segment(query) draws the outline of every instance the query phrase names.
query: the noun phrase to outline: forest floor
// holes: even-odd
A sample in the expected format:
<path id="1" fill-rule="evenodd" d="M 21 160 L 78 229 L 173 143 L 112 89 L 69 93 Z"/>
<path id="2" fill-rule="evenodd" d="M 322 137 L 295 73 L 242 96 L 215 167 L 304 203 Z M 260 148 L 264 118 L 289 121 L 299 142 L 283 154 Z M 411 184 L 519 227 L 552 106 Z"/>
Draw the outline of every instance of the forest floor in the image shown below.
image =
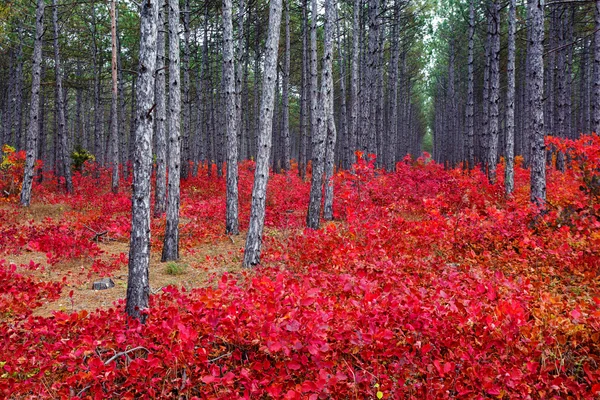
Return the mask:
<path id="1" fill-rule="evenodd" d="M 528 171 L 517 164 L 515 193 L 508 198 L 503 191 L 503 165 L 498 168 L 499 183 L 491 184 L 481 171 L 447 170 L 426 158 L 397 164 L 397 172 L 378 171 L 373 162 L 360 159 L 351 172 L 341 171 L 334 177 L 334 222 L 323 222 L 319 230 L 304 229 L 310 184 L 293 173 L 271 175 L 269 184 L 261 266 L 251 269 L 241 269 L 244 234 L 230 238 L 224 234 L 225 180 L 205 171 L 182 182 L 180 220 L 180 260 L 176 263 L 160 263 L 165 218 L 151 218 L 150 308 L 144 325 L 124 313 L 130 219 L 130 182 L 123 181 L 119 194 L 110 193 L 107 172 L 98 181 L 89 174 L 74 174 L 75 194 L 64 194 L 52 177 L 34 186 L 34 202 L 28 210 L 18 206 L 14 197 L 0 206 L 0 365 L 0 395 L 9 398 L 154 398 L 411 399 L 466 398 L 529 399 L 598 398 L 600 385 L 600 192 L 590 177 L 600 169 L 600 137 L 592 137 L 584 147 L 573 143 L 572 165 L 565 173 L 548 168 L 548 203 L 544 213 L 529 201 Z M 240 164 L 240 230 L 246 230 L 250 213 L 253 162 Z M 99 277 L 111 277 L 117 286 L 96 292 L 90 287 Z"/>
<path id="2" fill-rule="evenodd" d="M 127 278 L 128 270 L 126 264 L 121 263 L 119 268 L 111 271 L 110 278 L 116 283 L 113 288 L 98 291 L 92 288 L 94 282 L 104 277 L 105 273 L 94 272 L 90 268 L 93 262 L 91 257 L 62 260 L 51 266 L 35 269 L 27 268 L 30 261 L 43 265 L 47 258 L 46 253 L 27 249 L 21 253 L 4 255 L 5 262 L 17 266 L 14 272 L 43 281 L 64 282 L 64 287 L 59 298 L 48 302 L 33 311 L 33 315 L 47 317 L 56 311 L 77 312 L 84 310 L 91 312 L 99 309 L 112 307 L 115 303 L 126 298 Z M 236 236 L 223 236 L 210 243 L 204 243 L 181 251 L 180 258 L 177 262 L 161 262 L 160 248 L 152 250 L 149 271 L 151 293 L 157 294 L 164 287 L 171 286 L 181 287 L 189 290 L 206 286 L 212 277 L 221 275 L 225 272 L 234 273 L 241 269 L 241 257 L 245 239 L 245 231 Z M 28 208 L 17 208 L 15 217 L 19 220 L 40 223 L 47 219 L 56 220 L 63 219 L 69 208 L 61 204 L 44 204 L 34 203 Z M 129 243 L 122 238 L 112 239 L 108 232 L 96 241 L 101 253 L 97 258 L 106 262 L 129 253 Z M 0 203 L 0 209 L 10 208 L 14 211 L 14 206 Z"/>

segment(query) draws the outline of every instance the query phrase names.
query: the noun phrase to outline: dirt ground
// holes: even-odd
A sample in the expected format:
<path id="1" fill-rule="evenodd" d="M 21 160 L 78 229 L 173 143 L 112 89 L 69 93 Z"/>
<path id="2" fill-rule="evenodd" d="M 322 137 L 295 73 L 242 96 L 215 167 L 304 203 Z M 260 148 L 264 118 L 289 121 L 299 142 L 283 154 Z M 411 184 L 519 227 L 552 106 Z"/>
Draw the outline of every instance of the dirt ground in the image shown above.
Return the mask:
<path id="1" fill-rule="evenodd" d="M 45 254 L 40 252 L 24 251 L 19 255 L 0 255 L 8 264 L 12 263 L 17 266 L 16 272 L 23 275 L 32 276 L 43 281 L 65 281 L 60 298 L 55 301 L 49 302 L 34 311 L 34 316 L 49 316 L 55 311 L 71 312 L 84 310 L 91 311 L 104 308 L 110 308 L 116 302 L 126 297 L 127 277 L 127 265 L 122 265 L 120 269 L 109 273 L 116 286 L 105 290 L 92 290 L 93 282 L 101 278 L 97 273 L 90 273 L 93 259 L 80 259 L 61 262 L 53 266 L 48 265 Z M 245 241 L 245 233 L 234 237 L 224 236 L 215 243 L 208 243 L 193 249 L 182 252 L 180 259 L 176 262 L 168 262 L 164 263 L 160 261 L 160 249 L 152 249 L 150 265 L 150 285 L 152 293 L 157 293 L 164 287 L 171 285 L 188 290 L 195 288 L 206 286 L 213 275 L 219 276 L 226 272 L 233 273 L 241 271 L 242 251 Z M 21 209 L 17 211 L 19 220 L 40 222 L 46 218 L 59 219 L 67 210 L 65 206 L 36 204 L 25 210 Z M 109 241 L 97 243 L 104 253 L 98 257 L 107 262 L 122 253 L 127 255 L 129 251 L 129 242 Z M 31 270 L 20 264 L 29 265 L 30 261 L 41 264 L 43 268 Z"/>

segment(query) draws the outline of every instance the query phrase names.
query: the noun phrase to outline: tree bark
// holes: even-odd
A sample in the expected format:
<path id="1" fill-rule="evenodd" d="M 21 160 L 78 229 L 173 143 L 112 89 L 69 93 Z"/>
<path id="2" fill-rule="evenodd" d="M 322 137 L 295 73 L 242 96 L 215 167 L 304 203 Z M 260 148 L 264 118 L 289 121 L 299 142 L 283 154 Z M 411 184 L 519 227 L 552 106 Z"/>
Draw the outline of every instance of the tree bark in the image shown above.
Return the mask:
<path id="1" fill-rule="evenodd" d="M 515 46 L 516 22 L 516 0 L 509 0 L 508 31 L 508 50 L 507 73 L 506 115 L 506 152 L 505 183 L 505 191 L 508 196 L 514 191 L 514 144 L 515 122 L 515 55 L 516 51 Z"/>
<path id="2" fill-rule="evenodd" d="M 337 136 L 334 114 L 334 95 L 333 72 L 332 62 L 333 60 L 333 32 L 336 19 L 336 7 L 335 0 L 325 0 L 325 21 L 324 46 L 323 79 L 328 79 L 327 92 L 323 96 L 323 102 L 326 109 L 324 116 L 327 129 L 325 132 L 327 136 L 325 158 L 325 187 L 324 210 L 324 220 L 333 220 L 333 200 L 334 194 L 333 177 L 335 162 L 335 152 Z"/>
<path id="3" fill-rule="evenodd" d="M 475 23 L 474 0 L 470 0 L 469 7 L 468 55 L 468 83 L 467 94 L 466 117 L 465 123 L 467 128 L 466 137 L 467 140 L 468 168 L 473 169 L 475 165 L 474 142 L 474 45 Z"/>
<path id="4" fill-rule="evenodd" d="M 333 88 L 332 83 L 333 31 L 333 20 L 335 15 L 333 9 L 332 0 L 326 0 L 326 24 L 324 40 L 324 50 L 322 66 L 320 101 L 321 106 L 317 120 L 318 126 L 317 134 L 313 136 L 312 141 L 313 152 L 312 159 L 312 169 L 311 186 L 309 204 L 307 216 L 307 226 L 312 229 L 318 229 L 320 224 L 321 203 L 323 190 L 323 175 L 325 166 L 325 162 L 328 122 L 330 115 L 332 116 Z M 333 143 L 335 146 L 335 132 L 333 135 Z M 334 147 L 331 149 L 332 155 Z"/>
<path id="5" fill-rule="evenodd" d="M 499 130 L 499 110 L 500 88 L 500 22 L 499 3 L 495 0 L 491 4 L 491 36 L 490 59 L 490 85 L 489 128 L 489 144 L 487 157 L 488 175 L 490 182 L 496 183 L 496 174 L 498 154 Z"/>
<path id="6" fill-rule="evenodd" d="M 57 123 L 59 143 L 59 159 L 56 161 L 62 166 L 62 174 L 65 180 L 65 189 L 68 194 L 73 192 L 71 173 L 68 151 L 67 135 L 66 128 L 64 102 L 64 97 L 62 81 L 63 80 L 62 73 L 59 46 L 59 42 L 58 7 L 57 0 L 53 0 L 53 15 L 54 37 L 54 55 L 55 69 L 56 91 Z"/>
<path id="7" fill-rule="evenodd" d="M 289 102 L 290 68 L 290 17 L 289 6 L 290 0 L 285 0 L 285 50 L 283 70 L 282 87 L 282 144 L 283 150 L 282 155 L 283 161 L 282 166 L 285 171 L 290 171 L 291 149 L 289 118 Z"/>
<path id="8" fill-rule="evenodd" d="M 600 135 L 600 0 L 596 0 L 595 3 L 595 23 L 594 46 L 594 68 L 593 72 L 594 76 L 593 83 L 593 109 L 591 127 L 592 131 Z"/>
<path id="9" fill-rule="evenodd" d="M 168 4 L 169 60 L 169 105 L 167 119 L 169 140 L 168 141 L 168 170 L 166 224 L 161 261 L 165 262 L 179 259 L 179 220 L 181 161 L 181 134 L 180 130 L 181 116 L 180 48 L 179 31 L 179 25 L 180 13 L 178 0 L 170 0 Z"/>
<path id="10" fill-rule="evenodd" d="M 378 66 L 379 44 L 379 24 L 380 0 L 369 0 L 369 25 L 368 48 L 368 53 L 367 60 L 368 66 L 366 74 L 367 88 L 365 107 L 365 125 L 367 136 L 366 150 L 368 154 L 373 154 L 377 156 L 377 128 L 376 105 L 378 100 L 377 83 Z"/>
<path id="11" fill-rule="evenodd" d="M 135 150 L 133 174 L 132 205 L 132 217 L 129 258 L 129 266 L 126 307 L 127 314 L 145 323 L 147 316 L 146 312 L 149 304 L 149 268 L 150 246 L 150 186 L 152 167 L 152 140 L 156 55 L 157 21 L 158 4 L 153 0 L 143 0 L 141 7 L 139 64 L 136 89 L 137 94 L 135 140 Z"/>
<path id="12" fill-rule="evenodd" d="M 531 123 L 531 173 L 530 177 L 531 193 L 531 201 L 541 207 L 545 206 L 546 196 L 545 151 L 544 136 L 543 97 L 543 79 L 544 75 L 543 54 L 544 26 L 544 0 L 528 0 L 528 13 L 529 29 L 531 34 L 527 56 L 530 64 L 529 76 L 530 88 L 529 104 Z"/>
<path id="13" fill-rule="evenodd" d="M 317 53 L 317 17 L 318 13 L 317 8 L 317 0 L 311 0 L 311 19 L 310 42 L 311 55 L 310 70 L 310 115 L 311 131 L 310 129 L 311 140 L 314 144 L 314 138 L 318 136 L 318 117 L 319 113 L 318 100 L 319 95 L 318 90 L 318 76 Z M 314 165 L 312 165 L 313 171 L 314 173 Z"/>
<path id="14" fill-rule="evenodd" d="M 239 234 L 238 212 L 238 169 L 237 116 L 238 114 L 237 109 L 235 76 L 233 27 L 232 14 L 232 0 L 223 0 L 222 4 L 223 22 L 223 80 L 226 118 L 225 125 L 227 141 L 227 160 L 226 217 L 226 234 L 236 235 Z"/>
<path id="15" fill-rule="evenodd" d="M 250 267 L 259 264 L 261 252 L 266 200 L 266 192 L 269 173 L 269 159 L 271 143 L 271 136 L 277 62 L 282 6 L 281 0 L 270 0 L 269 29 L 266 44 L 262 99 L 260 109 L 256 167 L 252 196 L 251 212 L 243 263 L 244 267 Z"/>
<path id="16" fill-rule="evenodd" d="M 157 20 L 158 31 L 157 32 L 157 52 L 156 67 L 155 90 L 155 100 L 156 104 L 155 111 L 155 127 L 156 161 L 155 192 L 154 217 L 160 217 L 165 213 L 166 209 L 167 162 L 167 143 L 165 122 L 166 120 L 166 96 L 165 59 L 165 34 L 164 13 L 165 7 L 164 0 L 156 0 L 158 9 Z"/>
<path id="17" fill-rule="evenodd" d="M 22 206 L 29 207 L 31 199 L 31 192 L 34 173 L 34 167 L 36 159 L 38 143 L 39 123 L 38 119 L 39 117 L 40 93 L 42 53 L 42 38 L 44 30 L 43 24 L 45 4 L 44 0 L 38 0 L 36 10 L 36 30 L 34 40 L 34 46 L 32 60 L 32 84 L 29 114 L 29 122 L 27 134 L 26 153 L 26 161 L 24 171 L 24 177 L 20 197 L 20 202 Z"/>
<path id="18" fill-rule="evenodd" d="M 349 153 L 350 151 L 349 157 L 354 163 L 354 153 L 358 148 L 358 133 L 359 128 L 358 115 L 359 111 L 358 102 L 359 78 L 359 71 L 358 66 L 360 50 L 359 49 L 359 43 L 360 11 L 361 0 L 355 0 L 353 10 L 353 21 L 352 44 L 350 87 L 350 126 Z"/>
<path id="19" fill-rule="evenodd" d="M 184 0 L 183 20 L 184 36 L 183 63 L 183 102 L 182 106 L 183 132 L 182 138 L 183 144 L 181 162 L 181 175 L 184 179 L 188 179 L 190 164 L 192 160 L 190 148 L 191 107 L 190 90 L 190 11 L 189 0 Z"/>
<path id="20" fill-rule="evenodd" d="M 111 180 L 111 191 L 117 194 L 119 186 L 119 138 L 118 115 L 118 75 L 117 52 L 117 46 L 116 7 L 117 0 L 111 0 L 110 10 L 111 22 L 111 40 L 112 49 L 111 66 L 112 88 L 111 112 L 110 155 L 110 165 L 112 169 Z"/>
<path id="21" fill-rule="evenodd" d="M 311 81 L 309 78 L 310 72 L 310 62 L 308 54 L 308 23 L 307 0 L 302 0 L 303 5 L 302 10 L 303 14 L 302 19 L 302 76 L 300 122 L 300 144 L 298 165 L 300 178 L 305 181 L 306 176 L 308 137 L 308 126 L 307 122 L 309 114 L 309 96 Z"/>

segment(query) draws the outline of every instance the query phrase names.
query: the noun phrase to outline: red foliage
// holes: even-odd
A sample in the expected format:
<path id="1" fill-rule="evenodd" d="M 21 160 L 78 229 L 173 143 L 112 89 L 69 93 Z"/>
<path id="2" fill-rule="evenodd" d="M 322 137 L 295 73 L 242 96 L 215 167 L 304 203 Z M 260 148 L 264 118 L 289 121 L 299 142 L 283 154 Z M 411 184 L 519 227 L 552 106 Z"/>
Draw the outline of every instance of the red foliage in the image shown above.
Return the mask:
<path id="1" fill-rule="evenodd" d="M 37 282 L 35 279 L 17 274 L 15 265 L 6 265 L 5 260 L 0 260 L 0 287 L 2 287 L 0 294 L 0 320 L 4 320 L 7 318 L 18 319 L 23 318 L 31 314 L 32 310 L 40 306 L 46 301 L 51 301 L 58 298 L 63 284 L 56 282 Z"/>
<path id="2" fill-rule="evenodd" d="M 491 185 L 480 171 L 445 170 L 425 157 L 398 163 L 393 173 L 376 170 L 372 161 L 360 158 L 352 170 L 334 175 L 336 222 L 327 222 L 321 230 L 303 229 L 309 186 L 294 174 L 274 175 L 270 181 L 266 226 L 276 234 L 268 235 L 262 268 L 234 275 L 215 276 L 212 286 L 187 292 L 171 287 L 152 297 L 150 314 L 144 326 L 125 317 L 122 302 L 109 310 L 55 315 L 49 318 L 26 317 L 0 322 L 0 391 L 4 396 L 54 398 L 282 398 L 286 399 L 365 398 L 413 398 L 594 399 L 600 392 L 600 296 L 598 276 L 600 261 L 600 228 L 595 181 L 598 171 L 597 136 L 574 142 L 549 139 L 560 150 L 569 154 L 572 166 L 564 173 L 548 170 L 548 205 L 543 214 L 528 202 L 527 171 L 517 166 L 515 175 L 517 190 L 511 198 L 504 197 L 501 165 L 497 185 Z M 60 240 L 79 240 L 86 257 L 97 257 L 89 239 L 93 230 L 111 229 L 117 238 L 127 238 L 129 205 L 127 193 L 108 195 L 108 175 L 102 175 L 100 189 L 90 192 L 95 180 L 85 175 L 76 177 L 78 190 L 70 197 L 42 187 L 36 188 L 48 201 L 64 203 L 72 210 L 60 221 L 24 224 L 0 223 L 0 252 L 18 251 L 32 245 L 45 246 L 58 258 L 79 257 L 41 239 L 55 235 Z M 203 171 L 182 184 L 182 249 L 190 251 L 199 244 L 215 241 L 224 233 L 224 181 Z M 240 219 L 243 230 L 248 221 L 253 162 L 240 164 Z M 110 273 L 110 264 L 96 260 L 91 268 Z M 33 283 L 23 289 L 30 294 L 47 284 Z M 153 218 L 154 233 L 164 224 L 163 218 Z M 11 296 L 9 308 L 25 302 Z M 160 246 L 160 235 L 154 234 L 153 245 Z M 111 264 L 125 263 L 125 254 Z"/>

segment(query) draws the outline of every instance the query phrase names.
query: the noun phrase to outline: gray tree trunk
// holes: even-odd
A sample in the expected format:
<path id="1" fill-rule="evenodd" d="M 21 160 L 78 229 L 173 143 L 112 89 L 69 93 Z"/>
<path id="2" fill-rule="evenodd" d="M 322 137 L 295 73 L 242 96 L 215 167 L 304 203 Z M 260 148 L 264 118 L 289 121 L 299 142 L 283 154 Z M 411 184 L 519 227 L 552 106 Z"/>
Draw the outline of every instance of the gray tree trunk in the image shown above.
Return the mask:
<path id="1" fill-rule="evenodd" d="M 500 89 L 500 20 L 499 5 L 496 0 L 491 3 L 491 21 L 490 76 L 489 137 L 489 144 L 487 157 L 488 175 L 490 182 L 496 183 L 496 174 L 498 154 L 499 130 L 499 111 Z"/>
<path id="2" fill-rule="evenodd" d="M 368 53 L 367 60 L 368 66 L 366 74 L 367 89 L 365 106 L 365 128 L 367 135 L 366 151 L 370 154 L 374 154 L 378 157 L 377 150 L 377 126 L 376 107 L 378 99 L 377 83 L 378 71 L 379 41 L 379 24 L 380 0 L 369 0 L 369 25 L 368 48 Z"/>
<path id="3" fill-rule="evenodd" d="M 112 169 L 111 180 L 111 189 L 113 193 L 117 193 L 119 186 L 119 138 L 118 115 L 118 74 L 117 51 L 117 29 L 116 25 L 117 21 L 116 10 L 116 6 L 117 0 L 111 0 L 110 10 L 111 22 L 111 42 L 112 48 L 111 67 L 112 87 L 111 114 L 110 151 L 110 165 Z"/>
<path id="4" fill-rule="evenodd" d="M 15 135 L 14 143 L 17 149 L 23 149 L 22 127 L 23 93 L 23 66 L 24 62 L 23 49 L 23 29 L 20 22 L 17 28 L 19 43 L 17 47 L 15 77 L 14 115 L 13 120 Z"/>
<path id="5" fill-rule="evenodd" d="M 334 95 L 333 72 L 332 62 L 333 60 L 333 32 L 336 21 L 336 7 L 335 0 L 325 0 L 325 19 L 324 48 L 323 79 L 329 79 L 327 87 L 329 91 L 326 96 L 323 96 L 323 103 L 326 104 L 326 111 L 324 114 L 327 128 L 325 132 L 327 136 L 325 159 L 325 185 L 324 216 L 324 220 L 333 220 L 333 200 L 334 194 L 333 177 L 335 162 L 335 152 L 337 136 L 334 114 Z M 329 75 L 324 74 L 326 69 Z"/>
<path id="6" fill-rule="evenodd" d="M 232 0 L 223 0 L 222 4 L 223 22 L 223 82 L 225 102 L 225 125 L 227 141 L 227 177 L 226 200 L 226 234 L 236 235 L 239 234 L 238 212 L 238 161 L 237 124 L 238 117 L 236 95 L 235 63 L 232 12 Z"/>
<path id="7" fill-rule="evenodd" d="M 488 9 L 487 26 L 487 32 L 485 46 L 484 76 L 482 102 L 482 109 L 479 157 L 483 171 L 487 175 L 489 145 L 489 122 L 490 94 L 490 74 L 491 52 L 491 30 L 492 18 Z"/>
<path id="8" fill-rule="evenodd" d="M 181 168 L 181 175 L 185 180 L 188 177 L 190 164 L 192 160 L 190 148 L 191 107 L 190 90 L 190 11 L 189 0 L 184 0 L 184 7 L 183 16 L 184 38 L 183 61 L 183 105 L 182 109 L 183 129 L 183 133 L 182 138 L 183 142 Z"/>
<path id="9" fill-rule="evenodd" d="M 247 10 L 245 0 L 239 0 L 238 4 L 237 19 L 238 30 L 236 44 L 236 74 L 235 79 L 236 101 L 236 123 L 238 139 L 238 159 L 245 159 L 242 145 L 245 138 L 242 111 L 242 95 L 244 83 L 247 83 L 247 65 L 248 58 L 244 49 L 244 44 L 245 40 L 244 33 L 245 15 Z"/>
<path id="10" fill-rule="evenodd" d="M 317 18 L 318 14 L 317 7 L 317 0 L 311 0 L 311 19 L 310 42 L 311 55 L 310 70 L 310 115 L 311 131 L 310 129 L 311 140 L 314 144 L 314 138 L 318 136 L 318 117 L 320 112 L 318 101 L 319 99 L 317 53 Z M 313 173 L 314 171 L 314 164 L 313 167 Z"/>
<path id="11" fill-rule="evenodd" d="M 127 136 L 125 128 L 126 124 L 127 107 L 125 99 L 125 94 L 123 74 L 123 67 L 120 55 L 121 51 L 121 42 L 118 35 L 119 29 L 119 25 L 118 23 L 119 19 L 118 8 L 116 11 L 116 17 L 117 45 L 118 43 L 117 52 L 118 78 L 119 106 L 120 104 L 119 121 L 119 161 L 121 170 L 125 179 L 128 177 L 128 170 L 126 166 L 129 161 L 128 152 Z"/>
<path id="12" fill-rule="evenodd" d="M 593 92 L 593 109 L 591 121 L 591 127 L 592 131 L 600 134 L 600 0 L 596 0 L 595 3 L 595 23 L 594 46 Z"/>
<path id="13" fill-rule="evenodd" d="M 36 30 L 34 40 L 34 46 L 32 60 L 32 84 L 29 114 L 29 121 L 27 133 L 26 154 L 26 161 L 24 171 L 24 177 L 20 197 L 20 202 L 22 206 L 27 207 L 30 205 L 31 197 L 31 193 L 38 143 L 39 125 L 40 85 L 41 81 L 42 47 L 43 42 L 42 38 L 44 30 L 43 24 L 45 4 L 44 0 L 38 0 L 36 10 Z"/>
<path id="14" fill-rule="evenodd" d="M 179 29 L 179 21 L 180 17 L 179 2 L 171 0 L 168 4 L 169 60 L 169 104 L 167 118 L 169 140 L 168 141 L 168 172 L 167 195 L 166 226 L 161 260 L 165 262 L 179 259 L 179 218 L 181 162 L 181 134 L 180 130 L 181 116 L 180 48 Z"/>
<path id="15" fill-rule="evenodd" d="M 101 166 L 103 161 L 102 140 L 102 123 L 103 111 L 101 108 L 101 77 L 102 63 L 100 59 L 100 52 L 98 48 L 97 28 L 95 10 L 95 3 L 91 5 L 92 34 L 93 67 L 94 73 L 94 152 L 97 167 Z M 99 170 L 96 170 L 96 174 L 98 174 Z"/>
<path id="16" fill-rule="evenodd" d="M 310 62 L 308 54 L 308 23 L 307 0 L 303 0 L 302 13 L 303 11 L 302 22 L 302 76 L 300 122 L 300 144 L 298 165 L 299 171 L 299 175 L 303 181 L 306 177 L 307 158 L 308 136 L 308 126 L 307 122 L 309 114 L 309 94 L 311 81 L 309 80 L 310 70 Z"/>
<path id="17" fill-rule="evenodd" d="M 62 168 L 62 174 L 65 180 L 65 188 L 68 193 L 72 193 L 73 190 L 68 150 L 67 134 L 66 129 L 64 101 L 64 95 L 62 82 L 63 78 L 62 74 L 59 45 L 58 5 L 57 0 L 53 0 L 53 15 L 54 37 L 54 55 L 55 69 L 56 91 L 57 123 L 59 143 L 59 147 L 57 164 L 60 164 Z"/>
<path id="18" fill-rule="evenodd" d="M 468 82 L 467 95 L 466 116 L 466 120 L 465 122 L 467 130 L 466 135 L 468 160 L 468 168 L 470 169 L 474 168 L 475 163 L 474 144 L 474 45 L 475 23 L 474 0 L 470 0 L 469 11 L 468 52 Z"/>
<path id="19" fill-rule="evenodd" d="M 307 227 L 318 230 L 320 223 L 321 204 L 323 189 L 323 176 L 325 165 L 325 161 L 328 124 L 330 114 L 333 119 L 333 82 L 332 78 L 333 38 L 333 21 L 335 17 L 332 0 L 326 0 L 326 23 L 324 42 L 324 52 L 323 56 L 321 81 L 320 100 L 321 105 L 317 119 L 318 125 L 317 134 L 312 137 L 312 169 L 311 186 L 309 204 L 307 216 Z M 333 133 L 333 147 L 331 147 L 332 158 L 335 145 L 335 133 Z"/>
<path id="20" fill-rule="evenodd" d="M 529 29 L 531 34 L 527 56 L 529 59 L 529 79 L 530 87 L 529 104 L 531 123 L 531 134 L 530 138 L 531 146 L 531 174 L 530 178 L 531 192 L 531 201 L 543 207 L 546 199 L 545 147 L 544 140 L 543 97 L 544 70 L 543 57 L 544 23 L 544 0 L 528 0 L 528 13 Z"/>
<path id="21" fill-rule="evenodd" d="M 282 166 L 285 171 L 290 171 L 291 147 L 289 123 L 289 98 L 290 64 L 290 17 L 289 6 L 290 0 L 285 0 L 285 50 L 283 70 L 282 87 L 282 142 L 283 150 L 282 154 L 283 160 Z"/>
<path id="22" fill-rule="evenodd" d="M 394 7 L 394 20 L 392 28 L 392 39 L 391 59 L 389 69 L 389 78 L 388 83 L 389 87 L 388 102 L 389 100 L 388 135 L 386 158 L 386 169 L 391 172 L 394 168 L 394 161 L 395 161 L 398 136 L 398 71 L 400 51 L 399 29 L 400 21 L 400 13 L 398 0 L 395 0 Z"/>
<path id="23" fill-rule="evenodd" d="M 249 267 L 259 264 L 261 251 L 265 212 L 267 183 L 269 175 L 269 159 L 272 137 L 271 137 L 277 63 L 277 57 L 279 42 L 282 5 L 281 0 L 271 0 L 270 7 L 268 33 L 265 52 L 263 88 L 260 110 L 255 176 L 252 195 L 252 201 L 249 228 L 246 241 L 243 265 Z"/>
<path id="24" fill-rule="evenodd" d="M 164 17 L 165 7 L 164 0 L 157 0 L 158 11 L 157 24 L 158 28 L 157 37 L 157 52 L 156 67 L 155 90 L 155 100 L 156 104 L 155 111 L 155 127 L 156 161 L 155 192 L 154 217 L 160 217 L 165 213 L 166 209 L 167 162 L 167 143 L 165 122 L 166 120 L 166 101 L 165 56 L 165 31 Z"/>
<path id="25" fill-rule="evenodd" d="M 508 50 L 507 73 L 506 115 L 506 149 L 505 186 L 505 191 L 508 196 L 514 191 L 514 145 L 515 123 L 515 55 L 516 51 L 515 46 L 516 22 L 516 0 L 510 0 L 509 4 L 508 27 Z"/>
<path id="26" fill-rule="evenodd" d="M 359 111 L 358 102 L 359 78 L 359 70 L 358 66 L 360 51 L 359 45 L 360 10 L 361 0 L 355 0 L 354 2 L 353 15 L 352 50 L 351 60 L 350 93 L 350 127 L 349 152 L 350 152 L 349 156 L 352 161 L 354 161 L 354 153 L 359 147 L 358 143 L 359 125 L 358 115 Z"/>
<path id="27" fill-rule="evenodd" d="M 342 166 L 346 169 L 350 168 L 352 160 L 350 156 L 348 130 L 348 113 L 346 99 L 347 101 L 346 80 L 346 58 L 344 54 L 342 42 L 342 36 L 340 31 L 338 10 L 336 4 L 336 24 L 337 42 L 339 59 L 340 81 L 340 101 L 339 105 L 340 109 L 340 115 L 339 120 L 341 135 L 343 139 L 343 146 L 341 154 Z"/>
<path id="28" fill-rule="evenodd" d="M 126 307 L 127 314 L 144 322 L 147 317 L 146 311 L 149 305 L 149 268 L 150 246 L 150 194 L 152 166 L 152 139 L 155 77 L 158 4 L 152 0 L 143 0 L 141 6 L 139 67 L 135 90 L 137 93 L 135 139 L 135 153 L 133 160 L 132 216 L 129 258 L 129 266 Z"/>

